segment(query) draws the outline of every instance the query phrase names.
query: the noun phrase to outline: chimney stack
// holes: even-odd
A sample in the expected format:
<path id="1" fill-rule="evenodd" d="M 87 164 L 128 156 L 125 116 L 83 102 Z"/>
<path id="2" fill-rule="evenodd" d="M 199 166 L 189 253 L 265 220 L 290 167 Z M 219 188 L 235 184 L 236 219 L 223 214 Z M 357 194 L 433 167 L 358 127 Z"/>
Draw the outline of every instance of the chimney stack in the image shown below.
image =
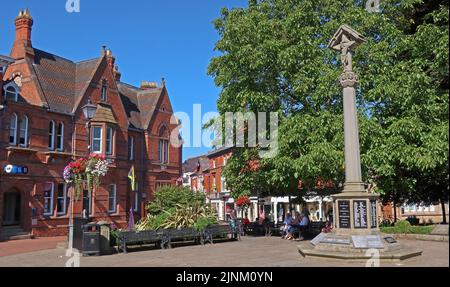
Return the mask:
<path id="1" fill-rule="evenodd" d="M 118 67 L 117 64 L 114 68 L 113 75 L 114 73 L 114 77 L 116 82 L 120 82 L 121 80 L 121 72 L 120 72 Z"/>
<path id="2" fill-rule="evenodd" d="M 146 90 L 158 88 L 158 83 L 154 82 L 143 81 L 140 88 L 144 90 Z"/>
<path id="3" fill-rule="evenodd" d="M 27 48 L 32 48 L 31 38 L 31 34 L 33 23 L 33 19 L 28 9 L 24 10 L 21 10 L 15 20 L 15 27 L 16 31 L 15 35 L 15 39 L 11 53 L 11 57 L 17 59 L 21 59 L 25 57 Z"/>

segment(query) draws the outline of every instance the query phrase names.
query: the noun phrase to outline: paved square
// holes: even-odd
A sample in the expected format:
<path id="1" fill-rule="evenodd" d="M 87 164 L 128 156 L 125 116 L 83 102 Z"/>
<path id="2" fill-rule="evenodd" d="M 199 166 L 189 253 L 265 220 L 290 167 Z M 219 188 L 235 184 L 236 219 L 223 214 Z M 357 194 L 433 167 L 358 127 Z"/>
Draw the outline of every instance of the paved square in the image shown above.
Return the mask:
<path id="1" fill-rule="evenodd" d="M 347 262 L 325 259 L 305 259 L 298 252 L 296 247 L 300 244 L 309 244 L 309 242 L 295 242 L 282 240 L 278 237 L 264 238 L 245 237 L 241 242 L 226 242 L 203 246 L 184 246 L 176 247 L 170 250 L 146 249 L 130 250 L 129 254 L 124 254 L 96 257 L 82 257 L 81 262 L 81 267 L 327 267 L 364 267 L 366 263 L 356 262 Z M 403 244 L 423 249 L 423 256 L 396 263 L 381 263 L 381 266 L 449 267 L 449 242 L 430 242 L 410 240 L 402 240 Z M 64 249 L 55 249 L 51 250 L 44 250 L 31 253 L 0 257 L 0 267 L 14 266 L 21 267 L 64 267 L 66 260 Z"/>

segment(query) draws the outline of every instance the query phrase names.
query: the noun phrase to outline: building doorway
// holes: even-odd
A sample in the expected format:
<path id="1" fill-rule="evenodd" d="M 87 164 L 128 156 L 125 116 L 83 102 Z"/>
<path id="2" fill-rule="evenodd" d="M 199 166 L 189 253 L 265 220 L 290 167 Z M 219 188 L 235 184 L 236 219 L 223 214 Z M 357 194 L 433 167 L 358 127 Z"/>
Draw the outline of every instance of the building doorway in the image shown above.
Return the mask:
<path id="1" fill-rule="evenodd" d="M 3 217 L 3 221 L 2 225 L 5 226 L 13 226 L 20 225 L 21 217 L 21 196 L 20 192 L 16 191 L 11 191 L 13 192 L 8 192 L 4 194 L 4 202 Z"/>

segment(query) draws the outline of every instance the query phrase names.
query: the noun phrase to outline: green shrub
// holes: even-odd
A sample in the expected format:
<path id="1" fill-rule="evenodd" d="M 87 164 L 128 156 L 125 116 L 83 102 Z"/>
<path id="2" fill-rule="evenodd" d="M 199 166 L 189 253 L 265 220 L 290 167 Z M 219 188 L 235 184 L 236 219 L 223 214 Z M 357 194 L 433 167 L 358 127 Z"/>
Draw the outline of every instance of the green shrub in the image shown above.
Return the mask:
<path id="1" fill-rule="evenodd" d="M 397 228 L 400 232 L 401 233 L 409 233 L 409 231 L 411 228 L 411 223 L 407 221 L 400 221 L 395 224 L 395 228 Z"/>
<path id="2" fill-rule="evenodd" d="M 202 193 L 196 192 L 186 187 L 172 186 L 166 186 L 158 189 L 155 193 L 155 197 L 153 201 L 147 207 L 148 213 L 152 215 L 157 215 L 163 212 L 177 207 L 177 205 L 181 205 L 192 204 L 192 205 L 205 203 L 205 195 Z"/>
<path id="3" fill-rule="evenodd" d="M 217 220 L 216 217 L 202 217 L 197 220 L 194 226 L 199 231 L 203 231 L 209 226 L 217 224 Z"/>

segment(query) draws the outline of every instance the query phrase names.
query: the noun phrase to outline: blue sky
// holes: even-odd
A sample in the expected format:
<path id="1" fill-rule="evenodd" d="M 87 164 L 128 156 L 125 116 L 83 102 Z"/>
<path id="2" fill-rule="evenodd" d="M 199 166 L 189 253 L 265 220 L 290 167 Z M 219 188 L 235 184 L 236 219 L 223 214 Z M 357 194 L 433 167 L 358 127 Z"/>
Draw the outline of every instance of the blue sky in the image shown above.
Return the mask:
<path id="1" fill-rule="evenodd" d="M 66 0 L 16 0 L 12 1 L 3 1 L 0 16 L 0 54 L 9 55 L 14 37 L 14 20 L 20 9 L 29 8 L 34 20 L 32 36 L 33 46 L 75 61 L 99 57 L 102 45 L 107 45 L 116 57 L 123 81 L 137 86 L 142 81 L 159 81 L 164 76 L 174 109 L 192 114 L 193 104 L 202 104 L 202 112 L 216 111 L 216 104 L 220 91 L 214 84 L 213 79 L 206 74 L 210 59 L 218 54 L 212 50 L 219 37 L 212 24 L 213 20 L 219 17 L 221 8 L 243 7 L 247 6 L 247 0 L 131 0 L 126 1 L 110 0 L 81 0 L 81 13 L 66 13 Z M 208 148 L 185 148 L 183 152 L 184 159 L 208 152 Z"/>

